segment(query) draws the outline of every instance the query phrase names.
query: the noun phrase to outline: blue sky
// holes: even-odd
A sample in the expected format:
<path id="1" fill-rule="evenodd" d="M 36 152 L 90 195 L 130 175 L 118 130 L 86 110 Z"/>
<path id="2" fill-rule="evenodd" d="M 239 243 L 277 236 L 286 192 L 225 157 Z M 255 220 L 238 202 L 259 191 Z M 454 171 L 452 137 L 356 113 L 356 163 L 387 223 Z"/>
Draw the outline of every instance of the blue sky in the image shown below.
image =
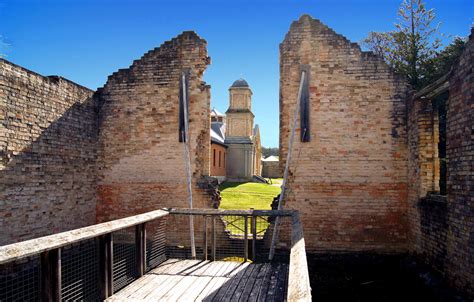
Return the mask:
<path id="1" fill-rule="evenodd" d="M 70 0 L 54 1 L 47 0 L 29 1 L 20 0 L 10 1 L 0 0 L 0 34 L 9 46 L 2 48 L 8 60 L 44 75 L 59 75 L 93 89 L 104 85 L 108 75 L 120 68 L 127 67 L 144 53 L 186 30 L 194 30 L 208 42 L 208 51 L 212 61 L 205 74 L 205 81 L 211 85 L 211 105 L 224 112 L 228 105 L 228 88 L 234 80 L 243 77 L 249 82 L 253 91 L 253 110 L 261 130 L 263 146 L 278 146 L 279 104 L 279 74 L 278 47 L 291 23 L 304 13 L 308 13 L 355 42 L 362 40 L 369 31 L 382 31 L 391 30 L 396 19 L 396 12 L 401 0 L 370 0 L 346 1 L 342 0 L 230 1 L 219 0 L 211 1 L 126 1 L 114 0 L 74 1 Z M 441 30 L 449 35 L 467 36 L 474 16 L 474 0 L 427 0 L 428 7 L 436 9 L 438 21 L 442 22 Z"/>

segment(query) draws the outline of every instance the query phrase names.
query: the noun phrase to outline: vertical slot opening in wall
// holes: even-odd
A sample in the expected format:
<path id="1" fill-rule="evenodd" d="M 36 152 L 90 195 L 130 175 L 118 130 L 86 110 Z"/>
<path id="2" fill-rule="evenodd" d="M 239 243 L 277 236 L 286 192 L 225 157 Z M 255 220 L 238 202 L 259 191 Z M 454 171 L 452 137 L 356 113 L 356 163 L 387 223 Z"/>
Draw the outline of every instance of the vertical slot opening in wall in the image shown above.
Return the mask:
<path id="1" fill-rule="evenodd" d="M 450 92 L 446 92 L 433 99 L 434 116 L 432 117 L 437 121 L 433 125 L 438 128 L 434 130 L 436 143 L 434 147 L 436 148 L 435 159 L 436 160 L 435 167 L 435 174 L 439 178 L 434 180 L 438 182 L 440 195 L 447 195 L 447 169 L 446 146 L 446 124 L 447 112 L 446 103 Z"/>
<path id="2" fill-rule="evenodd" d="M 300 138 L 301 142 L 309 142 L 310 140 L 310 93 L 309 88 L 310 70 L 310 66 L 305 65 L 301 68 L 305 73 L 301 94 L 300 100 Z"/>
<path id="3" fill-rule="evenodd" d="M 182 76 L 180 76 L 179 87 L 179 142 L 184 142 L 186 141 L 187 133 L 184 132 L 186 131 L 185 124 L 185 112 L 184 107 L 185 105 L 189 116 L 189 105 L 188 86 L 189 82 L 188 80 L 189 76 L 189 71 L 184 71 L 184 82 Z M 184 92 L 183 91 L 183 87 L 184 89 L 185 87 Z"/>

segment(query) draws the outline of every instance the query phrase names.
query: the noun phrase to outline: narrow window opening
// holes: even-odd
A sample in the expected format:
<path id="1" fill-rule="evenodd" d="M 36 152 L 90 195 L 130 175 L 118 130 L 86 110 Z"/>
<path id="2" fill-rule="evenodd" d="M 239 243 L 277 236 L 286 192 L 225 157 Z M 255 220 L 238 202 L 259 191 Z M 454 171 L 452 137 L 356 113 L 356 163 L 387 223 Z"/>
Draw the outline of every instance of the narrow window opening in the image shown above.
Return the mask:
<path id="1" fill-rule="evenodd" d="M 188 84 L 188 72 L 185 71 L 180 77 L 179 84 L 179 142 L 185 142 L 186 140 L 187 133 L 185 133 L 186 129 L 185 124 L 185 120 L 189 115 L 189 107 Z M 188 113 L 185 118 L 185 113 L 184 106 L 186 106 L 186 112 Z M 184 76 L 184 82 L 183 79 L 183 74 Z"/>
<path id="2" fill-rule="evenodd" d="M 310 116 L 309 118 L 310 104 L 309 82 L 310 76 L 310 66 L 303 66 L 301 70 L 305 71 L 305 76 L 303 80 L 303 84 L 301 93 L 300 106 L 300 136 L 301 142 L 310 142 Z"/>
<path id="3" fill-rule="evenodd" d="M 448 91 L 433 100 L 433 105 L 436 109 L 435 112 L 438 123 L 434 123 L 438 125 L 437 137 L 437 146 L 435 146 L 437 149 L 437 160 L 439 164 L 435 166 L 436 171 L 439 176 L 439 191 L 440 195 L 447 195 L 447 169 L 446 146 L 446 121 L 447 113 L 446 102 L 448 98 Z"/>
<path id="4" fill-rule="evenodd" d="M 219 151 L 219 155 L 218 162 L 219 167 L 221 167 L 221 151 Z"/>
<path id="5" fill-rule="evenodd" d="M 216 164 L 216 151 L 217 150 L 213 149 L 213 165 L 215 168 Z"/>

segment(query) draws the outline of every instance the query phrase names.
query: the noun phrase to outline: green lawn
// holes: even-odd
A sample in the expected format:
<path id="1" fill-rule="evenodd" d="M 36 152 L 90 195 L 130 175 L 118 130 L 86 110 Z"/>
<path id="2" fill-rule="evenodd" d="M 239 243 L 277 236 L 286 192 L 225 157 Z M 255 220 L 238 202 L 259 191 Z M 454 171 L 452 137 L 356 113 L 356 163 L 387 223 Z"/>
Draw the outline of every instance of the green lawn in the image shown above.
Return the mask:
<path id="1" fill-rule="evenodd" d="M 222 198 L 220 206 L 221 209 L 245 209 L 247 210 L 251 208 L 258 209 L 271 209 L 271 204 L 273 200 L 281 191 L 278 181 L 273 181 L 273 185 L 268 184 L 248 182 L 246 183 L 239 183 L 225 182 L 220 185 L 221 197 Z M 223 218 L 227 224 L 227 228 L 233 235 L 243 235 L 245 225 L 243 217 L 227 216 Z M 262 236 L 269 224 L 266 219 L 266 217 L 258 217 L 256 223 L 256 227 L 258 236 Z M 249 218 L 248 225 L 248 230 L 251 231 L 250 220 Z"/>
<path id="2" fill-rule="evenodd" d="M 273 198 L 279 194 L 281 189 L 277 183 L 273 180 L 273 185 L 249 182 L 245 183 L 239 183 L 225 182 L 218 188 L 220 189 L 222 198 L 220 206 L 221 209 L 248 209 L 252 208 L 257 209 L 271 209 L 271 205 Z"/>

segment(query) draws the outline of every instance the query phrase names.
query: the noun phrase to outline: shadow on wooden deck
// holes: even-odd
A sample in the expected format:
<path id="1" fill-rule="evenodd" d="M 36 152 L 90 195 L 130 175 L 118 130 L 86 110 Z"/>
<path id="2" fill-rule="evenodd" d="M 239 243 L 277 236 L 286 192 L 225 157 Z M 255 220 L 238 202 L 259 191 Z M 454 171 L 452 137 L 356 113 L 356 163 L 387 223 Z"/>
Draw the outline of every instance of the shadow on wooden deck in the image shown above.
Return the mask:
<path id="1" fill-rule="evenodd" d="M 278 263 L 268 263 L 256 264 L 245 262 L 188 260 L 170 259 L 111 297 L 106 301 L 128 301 L 132 300 L 155 301 L 261 301 L 269 300 L 276 301 L 283 301 L 286 296 L 288 272 L 288 264 Z"/>

